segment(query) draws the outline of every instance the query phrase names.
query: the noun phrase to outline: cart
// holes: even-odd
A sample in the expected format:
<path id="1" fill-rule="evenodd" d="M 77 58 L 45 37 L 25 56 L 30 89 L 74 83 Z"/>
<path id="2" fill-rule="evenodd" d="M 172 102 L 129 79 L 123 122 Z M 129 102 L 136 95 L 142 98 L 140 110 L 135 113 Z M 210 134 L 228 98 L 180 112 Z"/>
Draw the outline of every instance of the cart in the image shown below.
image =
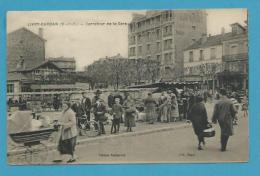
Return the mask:
<path id="1" fill-rule="evenodd" d="M 11 139 L 17 144 L 19 144 L 18 148 L 19 147 L 25 148 L 25 151 L 22 153 L 24 157 L 24 160 L 28 163 L 35 163 L 34 159 L 39 159 L 43 160 L 47 158 L 48 156 L 48 147 L 43 143 L 41 142 L 44 141 L 49 140 L 50 137 L 53 132 L 56 131 L 54 128 L 45 128 L 35 131 L 21 132 L 17 133 L 13 133 L 9 134 Z M 44 154 L 41 156 L 45 158 L 39 158 L 41 157 L 40 154 L 42 153 Z"/>

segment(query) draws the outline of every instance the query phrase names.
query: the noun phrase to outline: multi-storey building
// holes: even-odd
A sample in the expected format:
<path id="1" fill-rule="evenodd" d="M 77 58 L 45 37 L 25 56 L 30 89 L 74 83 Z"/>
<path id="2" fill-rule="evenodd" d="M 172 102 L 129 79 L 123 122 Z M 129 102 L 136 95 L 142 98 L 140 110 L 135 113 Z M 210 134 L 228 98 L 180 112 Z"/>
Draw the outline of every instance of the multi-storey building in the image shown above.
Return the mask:
<path id="1" fill-rule="evenodd" d="M 183 69 L 183 49 L 190 45 L 191 42 L 197 40 L 202 34 L 207 33 L 207 24 L 206 19 L 207 15 L 205 11 L 199 10 L 165 10 L 161 11 L 157 10 L 147 11 L 145 15 L 134 14 L 131 23 L 129 24 L 128 41 L 128 55 L 130 59 L 139 59 L 139 58 L 151 60 L 156 60 L 160 62 L 160 72 L 159 76 L 157 80 L 175 80 L 182 75 Z"/>
<path id="2" fill-rule="evenodd" d="M 75 72 L 76 70 L 76 62 L 74 57 L 70 58 L 64 57 L 59 57 L 55 58 L 48 58 L 46 59 L 53 63 L 57 66 L 63 70 L 67 72 Z"/>
<path id="3" fill-rule="evenodd" d="M 25 28 L 21 28 L 12 32 L 7 35 L 7 65 L 8 71 L 14 71 L 18 69 L 28 69 L 33 67 L 45 61 L 45 44 L 46 40 L 42 37 L 43 31 L 42 27 L 39 30 L 39 35 L 36 34 Z"/>
<path id="4" fill-rule="evenodd" d="M 231 24 L 232 30 L 231 32 L 225 33 L 224 29 L 222 29 L 222 33 L 218 35 L 210 36 L 203 35 L 201 38 L 185 49 L 184 54 L 184 77 L 185 81 L 199 81 L 205 83 L 209 88 L 218 87 L 224 87 L 232 89 L 244 90 L 247 89 L 248 69 L 248 57 L 247 28 L 237 23 L 233 23 L 235 24 Z"/>
<path id="5" fill-rule="evenodd" d="M 45 44 L 46 40 L 42 38 L 43 30 L 41 27 L 39 30 L 39 35 L 36 34 L 25 28 L 21 28 L 17 30 L 8 34 L 7 37 L 7 65 L 8 69 L 7 78 L 7 93 L 9 98 L 12 97 L 16 98 L 21 92 L 44 91 L 72 90 L 75 90 L 75 79 L 72 79 L 74 75 L 67 71 L 70 69 L 75 70 L 75 59 L 68 61 L 74 64 L 59 65 L 45 59 Z"/>

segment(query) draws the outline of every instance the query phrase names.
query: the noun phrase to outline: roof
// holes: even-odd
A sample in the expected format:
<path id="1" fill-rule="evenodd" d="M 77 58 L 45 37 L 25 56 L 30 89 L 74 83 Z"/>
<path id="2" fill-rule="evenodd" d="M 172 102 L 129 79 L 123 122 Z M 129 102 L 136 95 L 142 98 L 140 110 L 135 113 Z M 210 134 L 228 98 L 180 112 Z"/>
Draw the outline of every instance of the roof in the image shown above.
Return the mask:
<path id="1" fill-rule="evenodd" d="M 75 62 L 75 58 L 73 57 L 65 57 L 61 56 L 63 57 L 49 58 L 47 58 L 47 60 L 52 61 L 58 61 L 71 62 Z"/>
<path id="2" fill-rule="evenodd" d="M 52 61 L 46 60 L 48 61 L 45 61 L 42 63 L 33 67 L 28 69 L 19 70 L 17 71 L 24 72 L 31 71 L 43 66 L 47 65 L 47 64 L 51 65 L 57 69 L 58 70 L 62 72 L 66 72 L 60 68 L 51 62 Z"/>
<path id="3" fill-rule="evenodd" d="M 233 39 L 239 38 L 246 35 L 246 33 L 236 34 L 231 33 L 233 32 L 228 32 L 230 33 L 220 34 L 216 35 L 207 37 L 207 39 L 204 43 L 203 40 L 202 38 L 201 38 L 193 43 L 193 44 L 189 46 L 184 50 L 188 50 L 202 48 L 209 47 L 211 46 L 222 45 L 222 42 L 225 41 Z"/>
<path id="4" fill-rule="evenodd" d="M 28 80 L 30 79 L 23 74 L 19 72 L 9 72 L 7 75 L 7 80 L 10 81 L 19 81 L 24 80 Z"/>
<path id="5" fill-rule="evenodd" d="M 35 33 L 24 27 L 23 27 L 21 28 L 20 28 L 12 32 L 8 33 L 8 35 L 10 35 L 19 31 L 23 31 L 22 30 L 30 33 L 34 36 L 45 42 L 47 41 L 47 40 L 41 37 Z"/>

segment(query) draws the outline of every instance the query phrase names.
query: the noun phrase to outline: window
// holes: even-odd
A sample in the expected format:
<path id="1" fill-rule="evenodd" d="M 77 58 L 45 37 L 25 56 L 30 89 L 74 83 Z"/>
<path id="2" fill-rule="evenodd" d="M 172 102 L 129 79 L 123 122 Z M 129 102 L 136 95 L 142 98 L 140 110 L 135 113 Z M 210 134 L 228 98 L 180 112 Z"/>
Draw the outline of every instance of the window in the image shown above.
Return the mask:
<path id="1" fill-rule="evenodd" d="M 141 35 L 139 34 L 137 38 L 138 42 L 142 41 L 141 40 Z"/>
<path id="2" fill-rule="evenodd" d="M 211 59 L 215 59 L 216 57 L 216 49 L 214 48 L 212 48 L 211 47 L 210 52 Z"/>
<path id="3" fill-rule="evenodd" d="M 141 23 L 139 21 L 137 24 L 138 28 L 141 28 Z"/>
<path id="4" fill-rule="evenodd" d="M 159 39 L 160 37 L 160 29 L 157 29 L 156 32 L 156 38 Z"/>
<path id="5" fill-rule="evenodd" d="M 135 36 L 132 36 L 132 40 L 134 44 L 135 42 Z"/>
<path id="6" fill-rule="evenodd" d="M 147 25 L 150 25 L 150 20 L 147 20 Z"/>
<path id="7" fill-rule="evenodd" d="M 238 53 L 238 49 L 237 45 L 233 45 L 232 47 L 231 45 L 231 49 L 230 54 L 233 55 Z"/>
<path id="8" fill-rule="evenodd" d="M 161 59 L 161 55 L 157 55 L 156 57 L 157 61 L 160 61 Z"/>
<path id="9" fill-rule="evenodd" d="M 156 45 L 156 50 L 159 51 L 160 51 L 160 42 L 157 42 Z"/>
<path id="10" fill-rule="evenodd" d="M 147 52 L 150 52 L 150 44 L 147 44 Z"/>
<path id="11" fill-rule="evenodd" d="M 164 40 L 164 50 L 172 49 L 172 39 L 167 39 L 169 40 Z"/>
<path id="12" fill-rule="evenodd" d="M 172 33 L 172 26 L 171 25 L 169 26 L 164 27 L 164 36 L 171 35 Z"/>
<path id="13" fill-rule="evenodd" d="M 199 59 L 200 61 L 204 60 L 204 54 L 203 50 L 200 50 L 200 55 Z"/>
<path id="14" fill-rule="evenodd" d="M 160 16 L 157 16 L 156 19 L 157 22 L 160 22 Z"/>
<path id="15" fill-rule="evenodd" d="M 190 51 L 189 54 L 189 62 L 193 62 L 193 51 Z"/>
<path id="16" fill-rule="evenodd" d="M 7 93 L 14 93 L 14 84 L 7 84 Z"/>
<path id="17" fill-rule="evenodd" d="M 147 41 L 151 40 L 150 39 L 150 32 L 147 32 Z"/>
<path id="18" fill-rule="evenodd" d="M 130 56 L 134 56 L 135 54 L 135 47 L 131 47 L 130 50 Z"/>
<path id="19" fill-rule="evenodd" d="M 141 54 L 142 52 L 142 46 L 139 46 L 138 49 L 138 53 Z"/>
<path id="20" fill-rule="evenodd" d="M 192 29 L 195 30 L 196 30 L 196 26 L 192 26 Z"/>

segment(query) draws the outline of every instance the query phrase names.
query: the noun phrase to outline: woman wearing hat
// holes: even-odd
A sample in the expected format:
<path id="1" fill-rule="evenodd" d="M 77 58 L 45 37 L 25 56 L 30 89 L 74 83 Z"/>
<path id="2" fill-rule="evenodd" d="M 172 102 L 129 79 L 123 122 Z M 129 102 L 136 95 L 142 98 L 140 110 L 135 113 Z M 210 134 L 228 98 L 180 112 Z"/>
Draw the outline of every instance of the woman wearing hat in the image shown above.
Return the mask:
<path id="1" fill-rule="evenodd" d="M 137 109 L 136 111 L 134 100 L 130 97 L 132 96 L 128 95 L 127 98 L 124 103 L 123 106 L 125 109 L 125 125 L 127 128 L 127 132 L 132 132 L 132 127 L 135 127 L 135 117 L 137 114 Z"/>
<path id="2" fill-rule="evenodd" d="M 188 113 L 188 117 L 190 121 L 191 121 L 193 126 L 194 132 L 197 136 L 198 140 L 198 150 L 203 150 L 203 149 L 201 145 L 202 142 L 204 146 L 205 144 L 205 139 L 204 141 L 203 131 L 207 128 L 208 122 L 207 112 L 205 106 L 203 102 L 203 98 L 201 95 L 197 95 L 196 97 L 196 101 L 195 102 L 190 109 Z"/>
<path id="3" fill-rule="evenodd" d="M 71 158 L 67 161 L 68 163 L 73 162 L 75 162 L 74 154 L 76 143 L 77 134 L 76 117 L 74 112 L 72 111 L 71 106 L 69 102 L 64 102 L 62 105 L 62 110 L 63 108 L 62 114 L 59 120 L 60 128 L 59 134 L 58 149 L 58 150 L 62 156 L 62 154 L 67 154 L 71 155 Z"/>
<path id="4" fill-rule="evenodd" d="M 172 118 L 168 120 L 173 121 L 175 122 L 179 117 L 179 111 L 177 99 L 176 95 L 173 93 L 171 93 L 171 110 L 170 108 L 171 117 L 169 118 Z"/>
<path id="5" fill-rule="evenodd" d="M 152 98 L 152 93 L 148 93 L 148 96 L 144 101 L 146 113 L 146 120 L 151 124 L 153 124 L 156 120 L 157 119 L 156 108 L 157 103 L 153 97 Z"/>

